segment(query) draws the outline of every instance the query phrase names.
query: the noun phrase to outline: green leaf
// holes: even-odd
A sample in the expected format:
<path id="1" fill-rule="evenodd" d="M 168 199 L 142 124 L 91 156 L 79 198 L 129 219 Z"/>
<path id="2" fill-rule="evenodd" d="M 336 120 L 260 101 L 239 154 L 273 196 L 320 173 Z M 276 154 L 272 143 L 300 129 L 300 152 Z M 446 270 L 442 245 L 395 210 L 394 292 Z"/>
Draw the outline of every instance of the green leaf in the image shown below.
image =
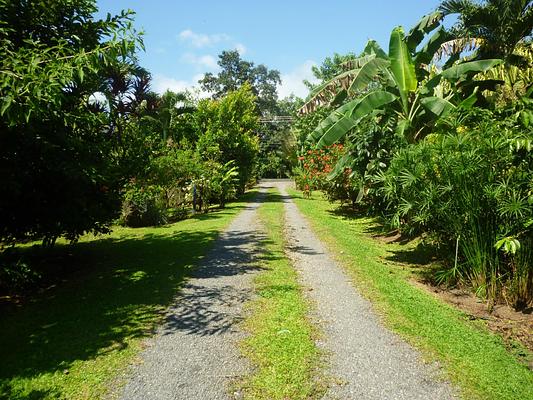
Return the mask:
<path id="1" fill-rule="evenodd" d="M 321 138 L 328 129 L 342 118 L 343 118 L 346 113 L 351 113 L 355 107 L 360 101 L 360 99 L 356 99 L 351 101 L 340 107 L 334 111 L 319 123 L 317 127 L 310 133 L 306 139 L 307 141 L 314 142 Z"/>
<path id="2" fill-rule="evenodd" d="M 444 27 L 442 27 L 434 33 L 427 42 L 423 48 L 419 51 L 415 57 L 416 64 L 429 64 L 437 52 L 440 48 L 442 44 L 448 41 L 453 37 L 448 33 Z"/>
<path id="3" fill-rule="evenodd" d="M 478 99 L 477 92 L 477 87 L 472 94 L 468 97 L 462 101 L 461 100 L 460 104 L 457 106 L 463 109 L 468 110 L 472 108 L 474 106 Z"/>
<path id="4" fill-rule="evenodd" d="M 363 117 L 369 114 L 376 109 L 397 99 L 398 98 L 389 92 L 381 91 L 376 91 L 370 93 L 361 99 L 354 102 L 348 103 L 354 109 L 351 113 L 349 108 L 344 109 L 345 115 L 341 117 L 339 115 L 337 120 L 325 130 L 317 145 L 319 148 L 328 146 L 334 143 L 355 127 L 358 121 Z M 339 108 L 336 112 L 340 110 Z"/>
<path id="5" fill-rule="evenodd" d="M 374 54 L 377 58 L 388 59 L 388 56 L 375 40 L 369 40 L 366 45 L 364 51 L 363 49 L 363 53 L 369 55 Z"/>
<path id="6" fill-rule="evenodd" d="M 349 60 L 341 64 L 344 70 L 348 71 L 349 70 L 359 69 L 363 67 L 366 63 L 375 58 L 376 58 L 376 54 L 367 54 L 369 55 L 362 56 L 357 58 L 353 60 Z"/>
<path id="7" fill-rule="evenodd" d="M 421 103 L 427 110 L 440 117 L 445 115 L 455 108 L 453 104 L 446 100 L 438 97 L 426 97 L 421 99 Z"/>
<path id="8" fill-rule="evenodd" d="M 418 83 L 415 72 L 415 67 L 408 48 L 404 40 L 404 35 L 403 28 L 397 26 L 391 33 L 389 48 L 389 58 L 391 63 L 390 68 L 400 93 L 402 100 L 404 112 L 407 114 L 408 104 L 408 94 L 415 91 L 417 89 Z"/>
<path id="9" fill-rule="evenodd" d="M 359 119 L 365 116 L 384 105 L 393 102 L 398 98 L 390 92 L 382 91 L 374 91 L 362 98 L 360 102 L 356 106 L 352 112 L 351 117 L 355 119 Z"/>
<path id="10" fill-rule="evenodd" d="M 371 82 L 377 77 L 379 73 L 383 71 L 390 65 L 390 61 L 380 58 L 374 58 L 368 62 L 358 71 L 353 80 L 348 90 L 349 93 L 355 94 L 357 91 L 364 90 L 368 85 Z"/>
<path id="11" fill-rule="evenodd" d="M 523 110 L 522 110 L 519 115 L 520 115 L 520 120 L 523 126 L 527 128 L 528 127 L 529 127 L 531 120 L 531 114 L 529 111 Z"/>
<path id="12" fill-rule="evenodd" d="M 406 37 L 406 41 L 409 49 L 414 52 L 417 46 L 421 43 L 423 39 L 426 34 L 432 31 L 440 25 L 440 23 L 444 16 L 441 11 L 436 11 L 422 17 L 416 25 L 411 29 Z"/>
<path id="13" fill-rule="evenodd" d="M 317 145 L 318 148 L 322 148 L 330 145 L 336 142 L 348 132 L 356 126 L 357 121 L 350 117 L 345 115 L 338 119 L 335 123 L 328 128 L 322 137 L 319 141 Z"/>
<path id="14" fill-rule="evenodd" d="M 499 59 L 488 59 L 486 60 L 482 60 L 467 62 L 460 64 L 455 65 L 441 72 L 441 76 L 449 80 L 454 81 L 458 80 L 462 77 L 467 74 L 475 73 L 484 72 L 502 63 L 503 61 Z"/>
<path id="15" fill-rule="evenodd" d="M 2 104 L 0 108 L 0 115 L 3 116 L 6 111 L 10 106 L 13 100 L 13 97 L 9 96 L 6 96 L 2 98 Z"/>

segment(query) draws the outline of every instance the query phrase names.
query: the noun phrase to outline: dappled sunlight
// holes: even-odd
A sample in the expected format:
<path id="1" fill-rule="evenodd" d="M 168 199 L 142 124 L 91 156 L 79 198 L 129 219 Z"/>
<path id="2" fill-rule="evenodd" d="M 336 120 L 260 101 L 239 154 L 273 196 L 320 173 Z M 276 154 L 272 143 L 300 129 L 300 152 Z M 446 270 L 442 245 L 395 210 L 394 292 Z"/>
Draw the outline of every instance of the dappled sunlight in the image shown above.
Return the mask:
<path id="1" fill-rule="evenodd" d="M 60 243 L 51 251 L 54 269 L 60 265 L 64 280 L 56 286 L 31 299 L 27 304 L 15 308 L 3 307 L 1 318 L 3 329 L 0 335 L 1 343 L 13 343 L 17 346 L 1 347 L 0 380 L 5 383 L 11 381 L 47 381 L 57 374 L 72 370 L 64 378 L 76 376 L 79 367 L 83 374 L 82 360 L 101 363 L 104 356 L 138 351 L 139 343 L 133 339 L 152 336 L 154 324 L 164 318 L 164 311 L 181 286 L 183 279 L 205 256 L 207 250 L 219 234 L 220 227 L 226 224 L 228 219 L 241 209 L 242 205 L 230 205 L 225 212 L 210 213 L 208 218 L 184 221 L 164 228 L 117 229 L 110 237 L 90 239 L 86 238 L 71 246 Z M 12 399 L 33 397 L 39 398 L 40 394 L 17 390 L 10 393 L 9 385 L 1 385 L 0 393 Z M 91 379 L 77 389 L 91 391 Z M 234 273 L 227 269 L 220 269 L 222 274 Z M 49 396 L 51 392 L 44 392 L 43 396 Z M 255 237 L 251 236 L 246 239 L 252 241 Z M 66 252 L 68 257 L 59 257 Z M 93 379 L 104 378 L 96 375 Z M 30 248 L 23 251 L 31 252 Z"/>

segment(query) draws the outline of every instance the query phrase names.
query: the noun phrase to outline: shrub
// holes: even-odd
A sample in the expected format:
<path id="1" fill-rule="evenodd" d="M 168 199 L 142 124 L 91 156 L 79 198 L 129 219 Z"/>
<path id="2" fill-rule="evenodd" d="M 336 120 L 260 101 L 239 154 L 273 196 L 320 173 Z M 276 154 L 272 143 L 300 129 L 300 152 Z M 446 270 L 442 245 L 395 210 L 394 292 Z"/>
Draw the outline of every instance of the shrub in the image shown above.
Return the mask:
<path id="1" fill-rule="evenodd" d="M 238 169 L 234 166 L 234 162 L 231 161 L 223 165 L 215 162 L 209 162 L 205 164 L 204 173 L 197 179 L 193 183 L 190 192 L 190 196 L 195 198 L 194 203 L 197 211 L 208 211 L 209 207 L 214 204 L 219 204 L 222 209 L 228 201 L 236 198 L 239 185 L 239 180 Z"/>
<path id="2" fill-rule="evenodd" d="M 327 192 L 330 185 L 328 180 L 328 176 L 333 170 L 337 162 L 343 154 L 343 144 L 335 144 L 323 149 L 310 149 L 306 151 L 298 158 L 300 163 L 299 167 L 295 169 L 295 179 L 297 187 L 302 190 L 308 195 L 314 190 L 323 190 Z"/>
<path id="3" fill-rule="evenodd" d="M 388 216 L 390 224 L 409 234 L 424 234 L 438 245 L 453 250 L 457 247 L 458 258 L 436 277 L 439 281 L 471 283 L 479 296 L 493 300 L 501 296 L 518 309 L 533 301 L 533 264 L 531 242 L 533 235 L 533 132 L 524 132 L 509 121 L 494 123 L 494 117 L 489 116 L 473 127 L 459 125 L 446 135 L 431 135 L 420 143 L 399 151 L 392 161 L 390 168 L 376 180 L 381 186 L 380 191 L 388 203 Z"/>
<path id="4" fill-rule="evenodd" d="M 19 291 L 31 286 L 41 278 L 40 274 L 31 268 L 29 264 L 22 258 L 18 255 L 7 250 L 0 254 L 0 289 L 10 291 Z"/>
<path id="5" fill-rule="evenodd" d="M 163 224 L 167 222 L 166 217 L 167 214 L 164 205 L 164 192 L 161 186 L 155 185 L 146 185 L 141 183 L 136 180 L 132 180 L 126 185 L 124 195 L 121 217 L 121 223 L 130 227 L 135 227 L 154 226 Z"/>

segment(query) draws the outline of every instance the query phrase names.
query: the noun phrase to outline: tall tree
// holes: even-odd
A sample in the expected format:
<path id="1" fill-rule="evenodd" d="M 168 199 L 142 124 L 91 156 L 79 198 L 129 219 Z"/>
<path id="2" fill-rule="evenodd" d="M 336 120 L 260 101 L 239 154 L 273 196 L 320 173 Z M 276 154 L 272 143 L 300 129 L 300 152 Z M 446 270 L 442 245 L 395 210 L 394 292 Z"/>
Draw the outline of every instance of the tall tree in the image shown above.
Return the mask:
<path id="1" fill-rule="evenodd" d="M 203 99 L 198 105 L 196 116 L 201 133 L 197 145 L 197 149 L 203 159 L 225 164 L 233 160 L 239 172 L 240 191 L 244 191 L 246 185 L 252 177 L 258 151 L 258 139 L 255 134 L 259 124 L 255 103 L 256 99 L 249 84 L 245 83 L 239 90 L 230 93 L 218 100 Z"/>
<path id="2" fill-rule="evenodd" d="M 222 70 L 217 74 L 207 73 L 199 82 L 202 88 L 212 94 L 215 99 L 218 99 L 232 91 L 236 91 L 246 83 L 249 84 L 253 93 L 257 98 L 257 109 L 263 115 L 272 114 L 276 114 L 277 110 L 277 85 L 281 83 L 280 73 L 276 70 L 269 70 L 265 65 L 261 64 L 256 66 L 253 62 L 242 60 L 237 50 L 232 50 L 228 51 L 223 51 L 219 56 L 218 64 Z"/>
<path id="3" fill-rule="evenodd" d="M 56 238 L 63 235 L 73 240 L 86 231 L 104 231 L 118 208 L 120 179 L 119 162 L 115 151 L 123 139 L 115 127 L 118 116 L 134 108 L 137 86 L 146 80 L 146 74 L 138 74 L 134 80 L 136 61 L 134 55 L 137 48 L 142 43 L 132 27 L 132 12 L 126 12 L 101 20 L 93 19 L 97 9 L 95 0 L 42 0 L 38 2 L 22 0 L 0 0 L 0 128 L 0 174 L 3 178 L 3 194 L 0 199 L 0 241 L 10 241 L 27 237 L 42 238 L 45 244 L 53 244 Z M 91 101 L 96 92 L 104 95 L 110 102 L 103 106 Z"/>
<path id="4" fill-rule="evenodd" d="M 529 0 L 485 0 L 481 1 L 467 0 L 444 0 L 438 9 L 445 15 L 458 14 L 458 20 L 452 29 L 452 34 L 457 38 L 475 39 L 479 45 L 477 57 L 481 59 L 488 58 L 508 58 L 512 55 L 517 44 L 524 39 L 532 36 L 533 22 L 533 2 Z"/>

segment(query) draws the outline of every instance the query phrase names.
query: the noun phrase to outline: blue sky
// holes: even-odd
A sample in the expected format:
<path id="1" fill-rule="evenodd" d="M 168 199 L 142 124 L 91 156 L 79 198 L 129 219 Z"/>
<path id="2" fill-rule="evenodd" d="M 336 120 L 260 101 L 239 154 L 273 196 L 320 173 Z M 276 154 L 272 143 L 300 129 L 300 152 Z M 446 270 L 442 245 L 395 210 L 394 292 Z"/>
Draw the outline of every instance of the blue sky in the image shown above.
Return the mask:
<path id="1" fill-rule="evenodd" d="M 303 98 L 307 94 L 301 80 L 311 78 L 310 67 L 335 53 L 360 52 L 368 39 L 376 39 L 386 50 L 391 29 L 400 24 L 408 30 L 423 15 L 435 9 L 441 1 L 435 0 L 332 0 L 326 1 L 272 0 L 260 1 L 228 0 L 224 1 L 204 0 L 98 0 L 101 16 L 108 12 L 115 14 L 124 8 L 136 11 L 135 26 L 145 32 L 146 53 L 140 54 L 140 63 L 152 73 L 154 90 L 161 92 L 168 88 L 177 91 L 193 86 L 204 73 L 217 71 L 217 56 L 223 49 L 239 49 L 243 58 L 281 72 L 283 82 L 278 91 L 281 97 L 294 93 Z"/>

